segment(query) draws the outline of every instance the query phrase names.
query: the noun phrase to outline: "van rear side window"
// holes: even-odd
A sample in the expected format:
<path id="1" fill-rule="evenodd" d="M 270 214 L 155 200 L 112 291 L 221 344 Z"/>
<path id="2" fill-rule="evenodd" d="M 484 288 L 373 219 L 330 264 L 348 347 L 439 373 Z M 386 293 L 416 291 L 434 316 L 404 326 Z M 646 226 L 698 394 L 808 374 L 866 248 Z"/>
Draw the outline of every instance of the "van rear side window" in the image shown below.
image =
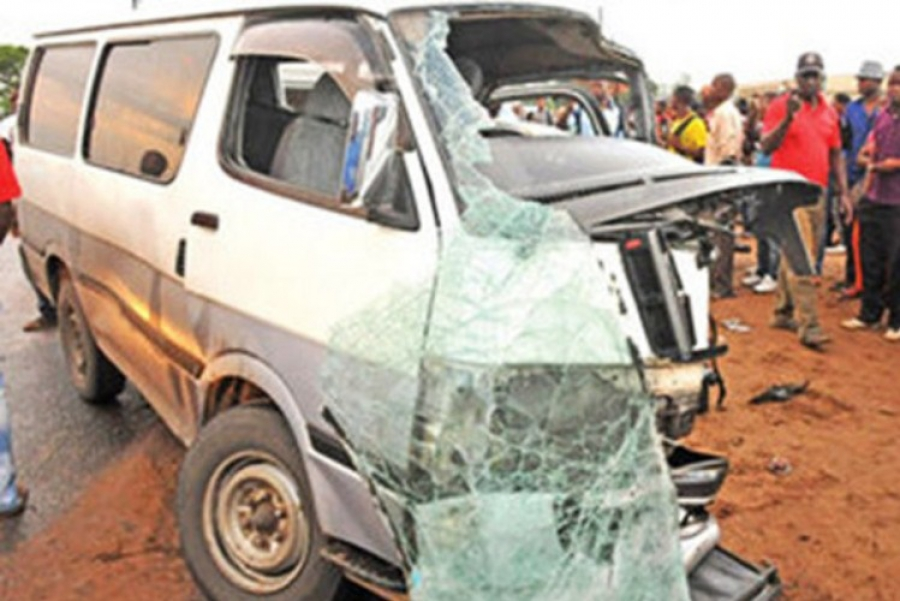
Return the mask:
<path id="1" fill-rule="evenodd" d="M 165 39 L 111 45 L 106 51 L 89 122 L 91 126 L 85 146 L 85 157 L 93 164 L 162 183 L 170 182 L 176 175 L 183 157 L 195 115 L 217 45 L 217 38 L 208 37 Z"/>
<path id="2" fill-rule="evenodd" d="M 95 45 L 85 45 L 38 48 L 35 63 L 36 75 L 31 79 L 34 83 L 27 96 L 27 110 L 22 139 L 23 144 L 62 155 L 72 155 L 75 149 L 86 84 L 94 58 Z"/>

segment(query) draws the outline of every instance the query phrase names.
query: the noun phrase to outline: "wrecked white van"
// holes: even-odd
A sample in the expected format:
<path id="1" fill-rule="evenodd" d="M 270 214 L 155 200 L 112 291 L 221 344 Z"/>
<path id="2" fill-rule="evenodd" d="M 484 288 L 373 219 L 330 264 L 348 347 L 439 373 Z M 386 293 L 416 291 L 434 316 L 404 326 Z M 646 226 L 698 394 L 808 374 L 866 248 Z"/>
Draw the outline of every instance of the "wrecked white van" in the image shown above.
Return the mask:
<path id="1" fill-rule="evenodd" d="M 794 207 L 814 201 L 817 188 L 784 172 L 702 168 L 642 143 L 621 139 L 530 135 L 493 121 L 482 102 L 498 87 L 567 78 L 590 79 L 640 63 L 605 41 L 590 16 L 558 8 L 508 4 L 384 9 L 289 2 L 181 15 L 143 15 L 125 22 L 38 35 L 20 109 L 18 165 L 25 193 L 20 209 L 27 263 L 40 287 L 56 302 L 67 363 L 79 394 L 91 403 L 112 399 L 129 379 L 189 448 L 180 478 L 177 510 L 185 558 L 200 587 L 213 599 L 328 599 L 344 576 L 389 599 L 766 599 L 778 593 L 777 577 L 717 549 L 718 527 L 703 511 L 724 476 L 720 466 L 692 471 L 690 457 L 672 469 L 683 477 L 676 493 L 656 427 L 674 437 L 684 434 L 697 410 L 704 361 L 722 351 L 708 335 L 706 214 L 737 199 L 761 206 L 758 230 L 777 236 L 798 272 L 810 267 L 791 218 Z M 633 107 L 650 106 L 636 84 Z"/>

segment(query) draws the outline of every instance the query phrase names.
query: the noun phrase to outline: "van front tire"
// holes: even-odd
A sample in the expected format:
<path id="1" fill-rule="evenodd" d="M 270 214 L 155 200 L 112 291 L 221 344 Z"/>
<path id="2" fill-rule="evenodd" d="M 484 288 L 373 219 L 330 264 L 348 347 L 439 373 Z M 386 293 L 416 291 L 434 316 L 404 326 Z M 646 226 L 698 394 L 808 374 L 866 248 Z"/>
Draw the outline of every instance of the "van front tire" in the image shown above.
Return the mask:
<path id="1" fill-rule="evenodd" d="M 60 339 L 71 380 L 81 398 L 90 404 L 103 404 L 113 401 L 124 388 L 125 378 L 115 365 L 113 365 L 97 346 L 75 292 L 70 276 L 64 271 L 60 276 L 59 291 L 57 297 L 57 310 Z"/>
<path id="2" fill-rule="evenodd" d="M 326 539 L 319 529 L 301 455 L 283 418 L 271 408 L 259 405 L 246 405 L 226 411 L 204 428 L 186 455 L 179 477 L 177 512 L 183 555 L 198 585 L 212 599 L 222 601 L 258 599 L 274 600 L 331 600 L 341 580 L 340 572 L 320 556 Z"/>

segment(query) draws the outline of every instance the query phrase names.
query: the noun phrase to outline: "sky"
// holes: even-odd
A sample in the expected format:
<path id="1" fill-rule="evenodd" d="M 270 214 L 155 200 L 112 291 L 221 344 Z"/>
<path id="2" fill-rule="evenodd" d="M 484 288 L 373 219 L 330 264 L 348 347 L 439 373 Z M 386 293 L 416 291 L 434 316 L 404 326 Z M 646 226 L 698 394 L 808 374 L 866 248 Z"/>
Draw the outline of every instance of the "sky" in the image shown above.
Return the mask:
<path id="1" fill-rule="evenodd" d="M 664 84 L 680 83 L 688 76 L 690 85 L 699 86 L 709 81 L 714 74 L 726 71 L 733 73 L 740 83 L 791 79 L 799 54 L 813 49 L 823 55 L 827 72 L 834 74 L 854 74 L 864 59 L 880 60 L 886 69 L 900 64 L 900 46 L 896 42 L 896 16 L 885 0 L 855 0 L 848 4 L 806 0 L 751 0 L 742 2 L 717 0 L 562 0 L 596 16 L 602 7 L 604 34 L 637 52 L 643 59 L 651 79 Z M 0 43 L 28 43 L 30 31 L 53 29 L 131 11 L 132 0 L 21 0 L 0 22 Z M 140 0 L 147 7 L 173 0 Z"/>

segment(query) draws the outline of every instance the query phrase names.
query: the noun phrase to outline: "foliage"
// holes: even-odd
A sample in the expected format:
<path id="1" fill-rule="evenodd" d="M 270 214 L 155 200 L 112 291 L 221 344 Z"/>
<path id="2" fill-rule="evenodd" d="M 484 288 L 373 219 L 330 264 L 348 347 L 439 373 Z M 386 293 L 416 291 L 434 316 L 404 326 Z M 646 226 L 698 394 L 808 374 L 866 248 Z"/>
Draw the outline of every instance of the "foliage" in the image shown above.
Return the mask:
<path id="1" fill-rule="evenodd" d="M 13 91 L 17 89 L 20 83 L 21 73 L 29 51 L 25 47 L 12 45 L 0 45 L 0 113 L 5 114 L 10 112 L 10 97 Z"/>

